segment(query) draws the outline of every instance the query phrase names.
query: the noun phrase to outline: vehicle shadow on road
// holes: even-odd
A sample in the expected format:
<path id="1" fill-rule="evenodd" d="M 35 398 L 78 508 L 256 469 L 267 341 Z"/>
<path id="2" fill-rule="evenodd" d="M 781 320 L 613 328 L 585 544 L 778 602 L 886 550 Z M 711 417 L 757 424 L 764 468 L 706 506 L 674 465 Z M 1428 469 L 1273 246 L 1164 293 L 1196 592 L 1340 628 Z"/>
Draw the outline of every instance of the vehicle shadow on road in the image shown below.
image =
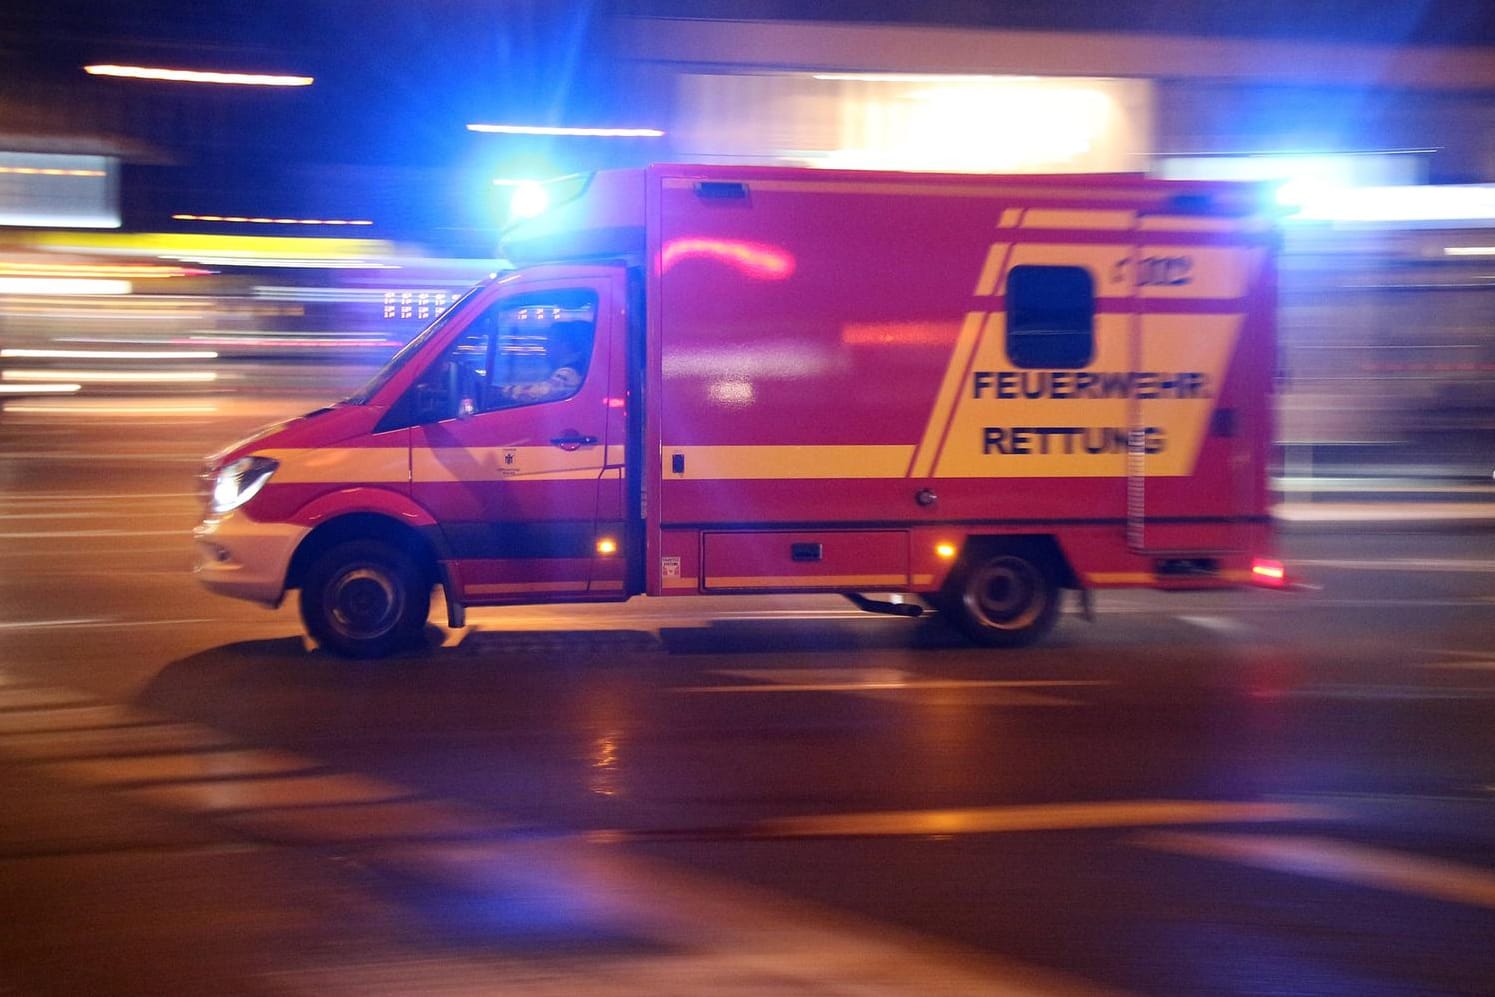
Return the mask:
<path id="1" fill-rule="evenodd" d="M 914 620 L 892 618 L 856 621 L 808 621 L 772 619 L 752 620 L 718 620 L 704 626 L 661 629 L 659 640 L 668 653 L 686 655 L 717 654 L 753 654 L 790 651 L 855 651 L 859 650 L 961 648 L 971 646 L 955 630 L 933 616 Z"/>
<path id="2" fill-rule="evenodd" d="M 210 648 L 166 664 L 136 695 L 136 705 L 177 719 L 199 723 L 278 746 L 348 737 L 395 739 L 419 730 L 432 736 L 463 735 L 534 726 L 537 715 L 559 717 L 609 698 L 639 711 L 668 708 L 660 698 L 643 692 L 647 687 L 696 684 L 698 670 L 724 655 L 739 664 L 754 655 L 825 654 L 827 666 L 847 664 L 847 651 L 967 648 L 960 637 L 935 621 L 898 619 L 862 621 L 756 619 L 715 621 L 703 626 L 668 627 L 655 632 L 630 629 L 582 630 L 467 631 L 457 638 L 434 626 L 428 629 L 426 646 L 374 661 L 344 659 L 295 637 L 243 641 Z"/>
<path id="3" fill-rule="evenodd" d="M 311 648 L 299 637 L 243 641 L 219 646 L 173 661 L 160 670 L 137 696 L 137 704 L 185 719 L 213 722 L 215 717 L 283 707 L 309 717 L 323 710 L 328 718 L 345 716 L 367 702 L 388 700 L 392 713 L 410 707 L 399 695 L 418 692 L 425 697 L 509 697 L 519 683 L 568 681 L 628 667 L 628 661 L 659 652 L 659 642 L 653 635 L 634 631 L 472 633 L 453 646 L 440 646 L 442 632 L 432 627 L 425 646 L 375 660 L 346 659 L 323 649 Z"/>

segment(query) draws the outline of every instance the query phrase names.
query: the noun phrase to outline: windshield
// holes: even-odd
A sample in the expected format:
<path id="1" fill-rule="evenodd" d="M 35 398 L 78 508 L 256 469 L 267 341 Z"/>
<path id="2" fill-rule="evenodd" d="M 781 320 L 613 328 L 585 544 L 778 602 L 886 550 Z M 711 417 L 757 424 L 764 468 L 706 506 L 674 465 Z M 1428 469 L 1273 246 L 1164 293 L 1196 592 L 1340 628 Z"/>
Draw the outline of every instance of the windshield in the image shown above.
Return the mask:
<path id="1" fill-rule="evenodd" d="M 365 404 L 402 368 L 409 358 L 420 350 L 425 343 L 439 332 L 483 284 L 479 283 L 470 288 L 388 360 L 372 378 L 358 391 L 346 399 L 347 403 L 360 405 Z"/>

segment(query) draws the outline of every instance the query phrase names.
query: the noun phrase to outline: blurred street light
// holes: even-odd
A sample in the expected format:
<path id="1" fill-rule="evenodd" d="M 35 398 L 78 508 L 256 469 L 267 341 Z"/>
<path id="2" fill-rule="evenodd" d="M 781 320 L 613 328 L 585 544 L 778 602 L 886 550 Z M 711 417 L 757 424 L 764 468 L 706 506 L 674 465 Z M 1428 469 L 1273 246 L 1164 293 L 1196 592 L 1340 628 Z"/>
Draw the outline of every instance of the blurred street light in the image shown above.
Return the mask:
<path id="1" fill-rule="evenodd" d="M 587 137 L 654 138 L 663 137 L 666 133 L 660 129 L 646 128 L 573 127 L 502 124 L 469 123 L 466 127 L 471 132 L 542 136 Z"/>
<path id="2" fill-rule="evenodd" d="M 175 220 L 222 223 L 261 224 L 306 225 L 351 226 L 373 226 L 372 220 L 362 219 L 337 219 L 233 216 L 205 215 L 178 213 L 171 216 Z"/>
<path id="3" fill-rule="evenodd" d="M 84 71 L 92 75 L 146 80 L 227 85 L 287 87 L 299 87 L 310 86 L 314 81 L 314 77 L 283 75 L 184 70 L 155 67 L 126 66 L 106 64 L 84 66 Z"/>

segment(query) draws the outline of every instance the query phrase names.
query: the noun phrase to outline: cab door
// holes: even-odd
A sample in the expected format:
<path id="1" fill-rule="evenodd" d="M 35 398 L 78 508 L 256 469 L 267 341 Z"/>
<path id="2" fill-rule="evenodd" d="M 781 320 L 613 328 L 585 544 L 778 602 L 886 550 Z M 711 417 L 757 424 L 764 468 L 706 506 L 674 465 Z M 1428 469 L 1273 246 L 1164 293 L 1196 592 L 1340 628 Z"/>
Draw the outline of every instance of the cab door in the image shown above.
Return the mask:
<path id="1" fill-rule="evenodd" d="M 617 489 L 620 472 L 610 472 L 607 463 L 614 337 L 623 333 L 614 312 L 622 299 L 620 274 L 606 268 L 549 268 L 547 278 L 506 281 L 428 369 L 416 389 L 417 397 L 441 399 L 439 417 L 420 422 L 411 431 L 412 496 L 435 516 L 443 536 L 448 579 L 461 603 L 472 605 L 590 598 L 595 561 L 615 551 L 599 552 L 599 500 Z"/>

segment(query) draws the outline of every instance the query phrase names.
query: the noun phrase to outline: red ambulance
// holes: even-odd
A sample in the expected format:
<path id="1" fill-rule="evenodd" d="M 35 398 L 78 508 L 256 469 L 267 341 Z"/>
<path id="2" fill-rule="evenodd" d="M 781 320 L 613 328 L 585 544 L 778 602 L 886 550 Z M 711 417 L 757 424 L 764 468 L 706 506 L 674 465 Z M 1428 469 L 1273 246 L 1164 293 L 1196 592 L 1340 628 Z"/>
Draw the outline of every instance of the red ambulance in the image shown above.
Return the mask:
<path id="1" fill-rule="evenodd" d="M 866 593 L 904 593 L 936 607 L 981 644 L 1026 645 L 1055 624 L 1062 589 L 1225 587 L 1271 576 L 1267 472 L 1272 430 L 1275 288 L 1273 222 L 1258 187 L 1116 176 L 923 175 L 694 165 L 600 172 L 549 183 L 550 209 L 510 231 L 503 250 L 518 268 L 476 287 L 404 348 L 357 395 L 238 443 L 209 460 L 209 515 L 195 533 L 198 578 L 212 590 L 274 606 L 296 588 L 305 625 L 321 644 L 345 655 L 377 656 L 420 639 L 435 585 L 443 587 L 450 627 L 463 626 L 465 607 L 734 593 L 844 593 L 869 610 L 914 611 Z"/>

